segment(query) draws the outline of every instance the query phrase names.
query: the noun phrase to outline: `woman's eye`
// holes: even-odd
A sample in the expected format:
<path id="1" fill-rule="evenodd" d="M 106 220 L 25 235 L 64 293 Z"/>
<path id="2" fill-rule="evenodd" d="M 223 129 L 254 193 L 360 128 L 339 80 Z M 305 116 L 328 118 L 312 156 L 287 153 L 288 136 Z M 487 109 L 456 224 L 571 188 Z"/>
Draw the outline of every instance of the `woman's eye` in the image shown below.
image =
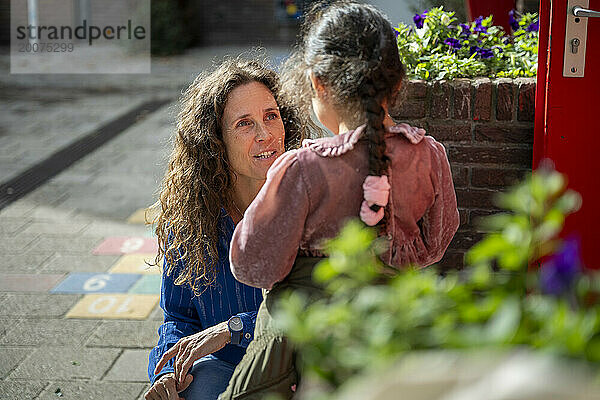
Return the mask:
<path id="1" fill-rule="evenodd" d="M 269 113 L 266 117 L 267 120 L 273 120 L 279 118 L 279 115 L 276 113 Z"/>
<path id="2" fill-rule="evenodd" d="M 241 121 L 236 124 L 236 127 L 240 127 L 249 126 L 251 124 L 250 121 L 244 120 Z"/>

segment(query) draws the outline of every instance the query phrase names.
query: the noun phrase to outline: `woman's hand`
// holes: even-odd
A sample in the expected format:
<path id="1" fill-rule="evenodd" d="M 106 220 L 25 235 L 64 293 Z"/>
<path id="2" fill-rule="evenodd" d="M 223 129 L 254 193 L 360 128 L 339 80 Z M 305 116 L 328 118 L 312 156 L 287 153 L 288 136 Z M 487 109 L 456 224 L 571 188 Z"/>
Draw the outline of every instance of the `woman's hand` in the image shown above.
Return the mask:
<path id="1" fill-rule="evenodd" d="M 218 351 L 231 341 L 231 335 L 226 321 L 195 334 L 182 338 L 162 356 L 157 365 L 154 372 L 155 374 L 159 372 L 167 362 L 171 358 L 175 357 L 174 370 L 175 368 L 175 376 L 177 387 L 185 384 L 187 373 L 195 361 L 207 355 Z"/>
<path id="2" fill-rule="evenodd" d="M 187 375 L 183 385 L 179 390 L 176 387 L 175 373 L 167 373 L 156 380 L 154 384 L 145 394 L 144 398 L 147 400 L 186 400 L 178 396 L 178 393 L 184 391 L 189 386 L 193 379 L 193 375 Z"/>

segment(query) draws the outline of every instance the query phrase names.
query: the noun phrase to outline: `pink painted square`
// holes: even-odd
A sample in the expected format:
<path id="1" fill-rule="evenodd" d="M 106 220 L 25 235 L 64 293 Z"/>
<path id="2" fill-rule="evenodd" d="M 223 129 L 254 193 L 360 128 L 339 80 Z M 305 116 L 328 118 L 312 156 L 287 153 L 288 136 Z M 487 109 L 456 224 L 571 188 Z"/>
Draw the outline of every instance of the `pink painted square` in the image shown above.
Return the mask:
<path id="1" fill-rule="evenodd" d="M 135 237 L 110 237 L 105 240 L 93 250 L 93 254 L 100 255 L 107 255 L 141 253 L 156 253 L 158 249 L 157 238 Z"/>

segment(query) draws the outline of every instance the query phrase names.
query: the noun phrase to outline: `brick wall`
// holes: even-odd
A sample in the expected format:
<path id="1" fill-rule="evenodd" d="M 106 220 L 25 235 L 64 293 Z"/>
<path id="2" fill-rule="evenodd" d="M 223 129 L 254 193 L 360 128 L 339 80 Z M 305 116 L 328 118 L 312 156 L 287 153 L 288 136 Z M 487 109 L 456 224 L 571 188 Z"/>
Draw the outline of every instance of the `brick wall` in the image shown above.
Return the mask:
<path id="1" fill-rule="evenodd" d="M 461 268 L 464 253 L 483 236 L 476 224 L 477 217 L 488 215 L 497 211 L 493 201 L 494 195 L 522 178 L 526 172 L 531 171 L 534 117 L 535 78 L 489 80 L 485 78 L 471 80 L 459 79 L 448 82 L 429 83 L 421 81 L 408 81 L 400 93 L 391 114 L 396 119 L 425 129 L 446 147 L 453 174 L 461 220 L 460 228 L 441 263 L 443 268 Z"/>

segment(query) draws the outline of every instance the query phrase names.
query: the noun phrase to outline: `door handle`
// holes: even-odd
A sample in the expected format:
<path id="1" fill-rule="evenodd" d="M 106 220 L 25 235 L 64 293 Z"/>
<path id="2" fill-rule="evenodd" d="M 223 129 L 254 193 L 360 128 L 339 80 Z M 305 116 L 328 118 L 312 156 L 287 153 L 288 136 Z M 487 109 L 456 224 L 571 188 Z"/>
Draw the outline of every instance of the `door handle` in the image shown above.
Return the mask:
<path id="1" fill-rule="evenodd" d="M 575 6 L 572 10 L 573 15 L 577 17 L 600 17 L 600 12 L 587 9 L 579 6 Z"/>

